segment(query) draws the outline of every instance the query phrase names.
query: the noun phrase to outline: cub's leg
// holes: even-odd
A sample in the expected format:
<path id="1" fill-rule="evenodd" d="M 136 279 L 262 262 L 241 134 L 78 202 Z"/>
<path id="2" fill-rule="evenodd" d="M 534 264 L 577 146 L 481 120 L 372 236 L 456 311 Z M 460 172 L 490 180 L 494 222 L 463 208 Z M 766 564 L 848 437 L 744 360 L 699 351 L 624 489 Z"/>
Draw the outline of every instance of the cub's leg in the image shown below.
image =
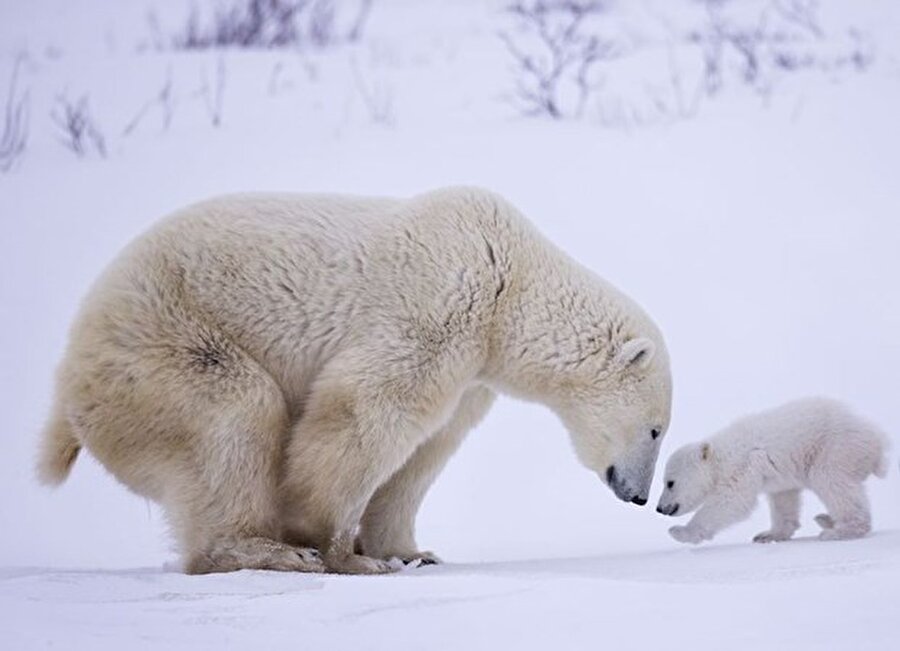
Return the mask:
<path id="1" fill-rule="evenodd" d="M 820 540 L 837 540 L 857 538 L 864 536 L 871 531 L 871 518 L 868 501 L 863 484 L 848 478 L 837 478 L 817 477 L 815 481 L 811 481 L 811 488 L 826 506 L 827 514 L 822 514 L 815 519 L 823 528 L 819 535 Z"/>
<path id="2" fill-rule="evenodd" d="M 728 486 L 717 489 L 716 493 L 709 497 L 686 525 L 676 525 L 669 529 L 670 535 L 679 542 L 695 544 L 712 539 L 719 531 L 748 517 L 755 506 L 761 483 L 760 476 L 750 471 L 744 473 L 732 479 Z"/>
<path id="3" fill-rule="evenodd" d="M 787 490 L 768 494 L 771 517 L 771 529 L 758 534 L 753 538 L 754 542 L 762 543 L 777 542 L 789 540 L 799 528 L 799 519 L 801 499 L 800 490 Z"/>
<path id="4" fill-rule="evenodd" d="M 293 429 L 287 450 L 281 494 L 282 516 L 289 540 L 320 548 L 327 569 L 336 573 L 369 574 L 391 572 L 394 568 L 386 561 L 355 553 L 355 542 L 364 512 L 376 490 L 403 466 L 438 423 L 444 422 L 459 401 L 459 393 L 454 394 L 446 375 L 427 357 L 415 359 L 397 349 L 392 352 L 393 365 L 378 373 L 384 365 L 384 351 L 348 350 L 330 362 L 317 379 L 307 400 L 305 413 Z"/>
<path id="5" fill-rule="evenodd" d="M 458 448 L 465 436 L 486 414 L 495 399 L 495 394 L 483 385 L 467 389 L 450 421 L 417 449 L 409 460 L 384 484 L 378 489 L 365 510 L 357 543 L 359 549 L 368 556 L 384 559 L 395 557 L 407 562 L 419 560 L 426 564 L 436 563 L 440 561 L 432 552 L 420 552 L 415 541 L 415 518 L 424 496 L 450 457 Z"/>

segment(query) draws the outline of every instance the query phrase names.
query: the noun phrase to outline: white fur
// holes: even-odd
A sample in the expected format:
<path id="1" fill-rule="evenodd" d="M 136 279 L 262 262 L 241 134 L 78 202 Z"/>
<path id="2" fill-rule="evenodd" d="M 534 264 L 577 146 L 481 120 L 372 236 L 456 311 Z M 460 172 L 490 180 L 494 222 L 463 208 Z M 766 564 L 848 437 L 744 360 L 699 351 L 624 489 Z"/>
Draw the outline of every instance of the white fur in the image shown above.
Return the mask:
<path id="1" fill-rule="evenodd" d="M 828 513 L 817 516 L 816 521 L 824 528 L 819 537 L 824 540 L 860 537 L 871 531 L 871 519 L 863 482 L 871 474 L 883 477 L 887 470 L 887 437 L 874 426 L 837 401 L 820 397 L 795 401 L 739 420 L 704 442 L 684 446 L 675 452 L 666 465 L 664 486 L 657 510 L 670 516 L 697 512 L 687 525 L 671 527 L 670 533 L 677 541 L 693 543 L 711 539 L 717 532 L 749 516 L 760 493 L 767 493 L 771 510 L 772 527 L 753 538 L 757 542 L 783 541 L 791 538 L 799 527 L 800 490 L 812 490 L 826 506 Z"/>
<path id="2" fill-rule="evenodd" d="M 361 573 L 390 571 L 387 558 L 434 560 L 414 542 L 414 517 L 426 490 L 465 435 L 486 413 L 497 391 L 544 403 L 566 422 L 581 462 L 605 478 L 621 499 L 646 499 L 661 438 L 669 422 L 671 387 L 666 347 L 657 328 L 636 304 L 547 242 L 509 203 L 483 190 L 457 187 L 406 200 L 300 195 L 251 195 L 220 198 L 181 210 L 130 245 L 95 284 L 72 328 L 69 346 L 59 371 L 56 405 L 45 433 L 39 468 L 45 482 L 61 482 L 83 444 L 127 487 L 164 505 L 190 572 L 220 571 L 244 567 Z"/>

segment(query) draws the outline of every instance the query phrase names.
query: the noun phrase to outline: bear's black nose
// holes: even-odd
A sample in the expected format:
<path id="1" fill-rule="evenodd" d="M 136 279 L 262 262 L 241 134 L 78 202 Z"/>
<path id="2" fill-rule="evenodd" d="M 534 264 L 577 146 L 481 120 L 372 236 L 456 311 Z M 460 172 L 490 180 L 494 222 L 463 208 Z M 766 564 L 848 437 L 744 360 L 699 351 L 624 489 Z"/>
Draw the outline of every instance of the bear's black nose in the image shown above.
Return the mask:
<path id="1" fill-rule="evenodd" d="M 661 514 L 664 514 L 664 510 L 661 506 L 657 506 L 656 511 L 657 512 Z"/>
<path id="2" fill-rule="evenodd" d="M 642 498 L 638 496 L 636 496 L 630 501 L 635 504 L 642 506 L 646 504 L 647 503 L 647 499 L 646 498 Z"/>

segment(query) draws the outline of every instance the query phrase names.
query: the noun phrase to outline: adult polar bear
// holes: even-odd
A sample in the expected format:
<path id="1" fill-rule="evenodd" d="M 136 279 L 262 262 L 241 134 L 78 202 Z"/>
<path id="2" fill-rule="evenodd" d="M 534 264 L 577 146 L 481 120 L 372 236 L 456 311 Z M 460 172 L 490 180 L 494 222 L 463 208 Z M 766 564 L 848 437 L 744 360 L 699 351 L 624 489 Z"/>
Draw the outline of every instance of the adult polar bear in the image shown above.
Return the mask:
<path id="1" fill-rule="evenodd" d="M 37 470 L 47 484 L 62 482 L 82 445 L 128 488 L 164 505 L 188 572 L 199 573 L 251 568 L 368 573 L 391 571 L 390 557 L 426 559 L 414 542 L 414 519 L 423 495 L 467 431 L 483 417 L 498 391 L 541 402 L 559 414 L 570 432 L 578 457 L 624 500 L 645 504 L 662 435 L 668 426 L 671 388 L 667 351 L 657 327 L 636 304 L 548 243 L 509 203 L 483 190 L 455 187 L 404 200 L 308 195 L 250 195 L 219 198 L 189 207 L 164 220 L 129 246 L 92 287 L 74 324 L 58 376 L 56 403 L 43 439 Z"/>

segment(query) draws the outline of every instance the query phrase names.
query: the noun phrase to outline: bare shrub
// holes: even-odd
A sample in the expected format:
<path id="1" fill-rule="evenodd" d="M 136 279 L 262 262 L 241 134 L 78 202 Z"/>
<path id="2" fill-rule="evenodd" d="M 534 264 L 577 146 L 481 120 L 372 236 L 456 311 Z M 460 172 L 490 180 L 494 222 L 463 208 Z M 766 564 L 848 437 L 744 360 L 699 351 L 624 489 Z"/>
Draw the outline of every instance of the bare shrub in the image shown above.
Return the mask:
<path id="1" fill-rule="evenodd" d="M 505 32 L 500 35 L 514 61 L 515 89 L 515 101 L 522 113 L 529 116 L 544 116 L 556 119 L 581 115 L 591 93 L 595 88 L 590 76 L 593 66 L 598 62 L 615 56 L 616 47 L 614 43 L 588 31 L 584 22 L 590 17 L 595 17 L 606 11 L 606 3 L 599 0 L 521 0 L 507 6 L 506 12 L 517 21 L 519 29 L 515 36 Z"/>
<path id="2" fill-rule="evenodd" d="M 368 83 L 354 60 L 351 64 L 355 85 L 369 116 L 370 120 L 375 124 L 391 127 L 397 123 L 394 112 L 394 95 L 390 86 Z"/>
<path id="3" fill-rule="evenodd" d="M 818 0 L 779 0 L 769 3 L 760 3 L 755 12 L 747 12 L 747 7 L 728 0 L 702 0 L 706 11 L 706 22 L 688 34 L 688 42 L 700 48 L 703 64 L 703 73 L 707 94 L 714 95 L 723 88 L 729 72 L 736 72 L 741 83 L 762 92 L 768 92 L 777 74 L 807 70 L 832 71 L 850 68 L 864 70 L 872 61 L 872 52 L 859 32 L 851 28 L 844 34 L 829 34 L 821 25 Z"/>
<path id="4" fill-rule="evenodd" d="M 332 0 L 232 0 L 227 4 L 219 5 L 211 15 L 204 15 L 195 6 L 182 29 L 173 39 L 174 47 L 181 49 L 201 49 L 230 47 L 245 48 L 278 48 L 308 44 L 317 47 L 325 47 L 346 41 L 354 41 L 360 39 L 372 5 L 372 0 L 359 0 L 355 2 Z M 341 25 L 349 21 L 350 27 L 345 30 Z M 353 16 L 348 20 L 343 19 L 347 15 Z"/>
<path id="5" fill-rule="evenodd" d="M 205 67 L 202 76 L 202 84 L 195 94 L 201 98 L 204 104 L 212 126 L 217 127 L 221 126 L 224 101 L 224 94 L 226 83 L 226 69 L 224 59 L 220 56 L 217 60 L 214 79 L 210 80 L 208 76 Z"/>
<path id="6" fill-rule="evenodd" d="M 317 0 L 310 5 L 309 18 L 309 38 L 312 44 L 318 47 L 326 47 L 332 44 L 336 35 L 336 16 L 335 3 L 331 0 Z"/>
<path id="7" fill-rule="evenodd" d="M 166 80 L 154 97 L 146 102 L 129 122 L 124 129 L 122 135 L 127 136 L 131 134 L 154 108 L 158 108 L 160 112 L 163 131 L 167 131 L 173 118 L 175 105 L 173 79 L 171 67 L 167 72 Z"/>
<path id="8" fill-rule="evenodd" d="M 51 118 L 53 122 L 59 129 L 60 142 L 80 158 L 86 156 L 92 149 L 105 158 L 107 154 L 105 138 L 91 115 L 89 105 L 89 98 L 87 94 L 83 95 L 76 101 L 72 101 L 64 94 L 59 94 L 56 100 L 56 105 L 51 113 Z"/>
<path id="9" fill-rule="evenodd" d="M 347 40 L 351 42 L 356 42 L 361 38 L 373 4 L 373 0 L 361 0 L 360 5 L 355 18 L 350 29 L 347 34 Z"/>
<path id="10" fill-rule="evenodd" d="M 15 62 L 4 107 L 3 120 L 3 130 L 0 136 L 0 172 L 10 172 L 18 163 L 24 154 L 27 144 L 29 125 L 29 96 L 27 92 L 21 94 L 18 87 L 18 77 L 21 67 L 24 62 L 24 56 L 18 56 Z"/>

